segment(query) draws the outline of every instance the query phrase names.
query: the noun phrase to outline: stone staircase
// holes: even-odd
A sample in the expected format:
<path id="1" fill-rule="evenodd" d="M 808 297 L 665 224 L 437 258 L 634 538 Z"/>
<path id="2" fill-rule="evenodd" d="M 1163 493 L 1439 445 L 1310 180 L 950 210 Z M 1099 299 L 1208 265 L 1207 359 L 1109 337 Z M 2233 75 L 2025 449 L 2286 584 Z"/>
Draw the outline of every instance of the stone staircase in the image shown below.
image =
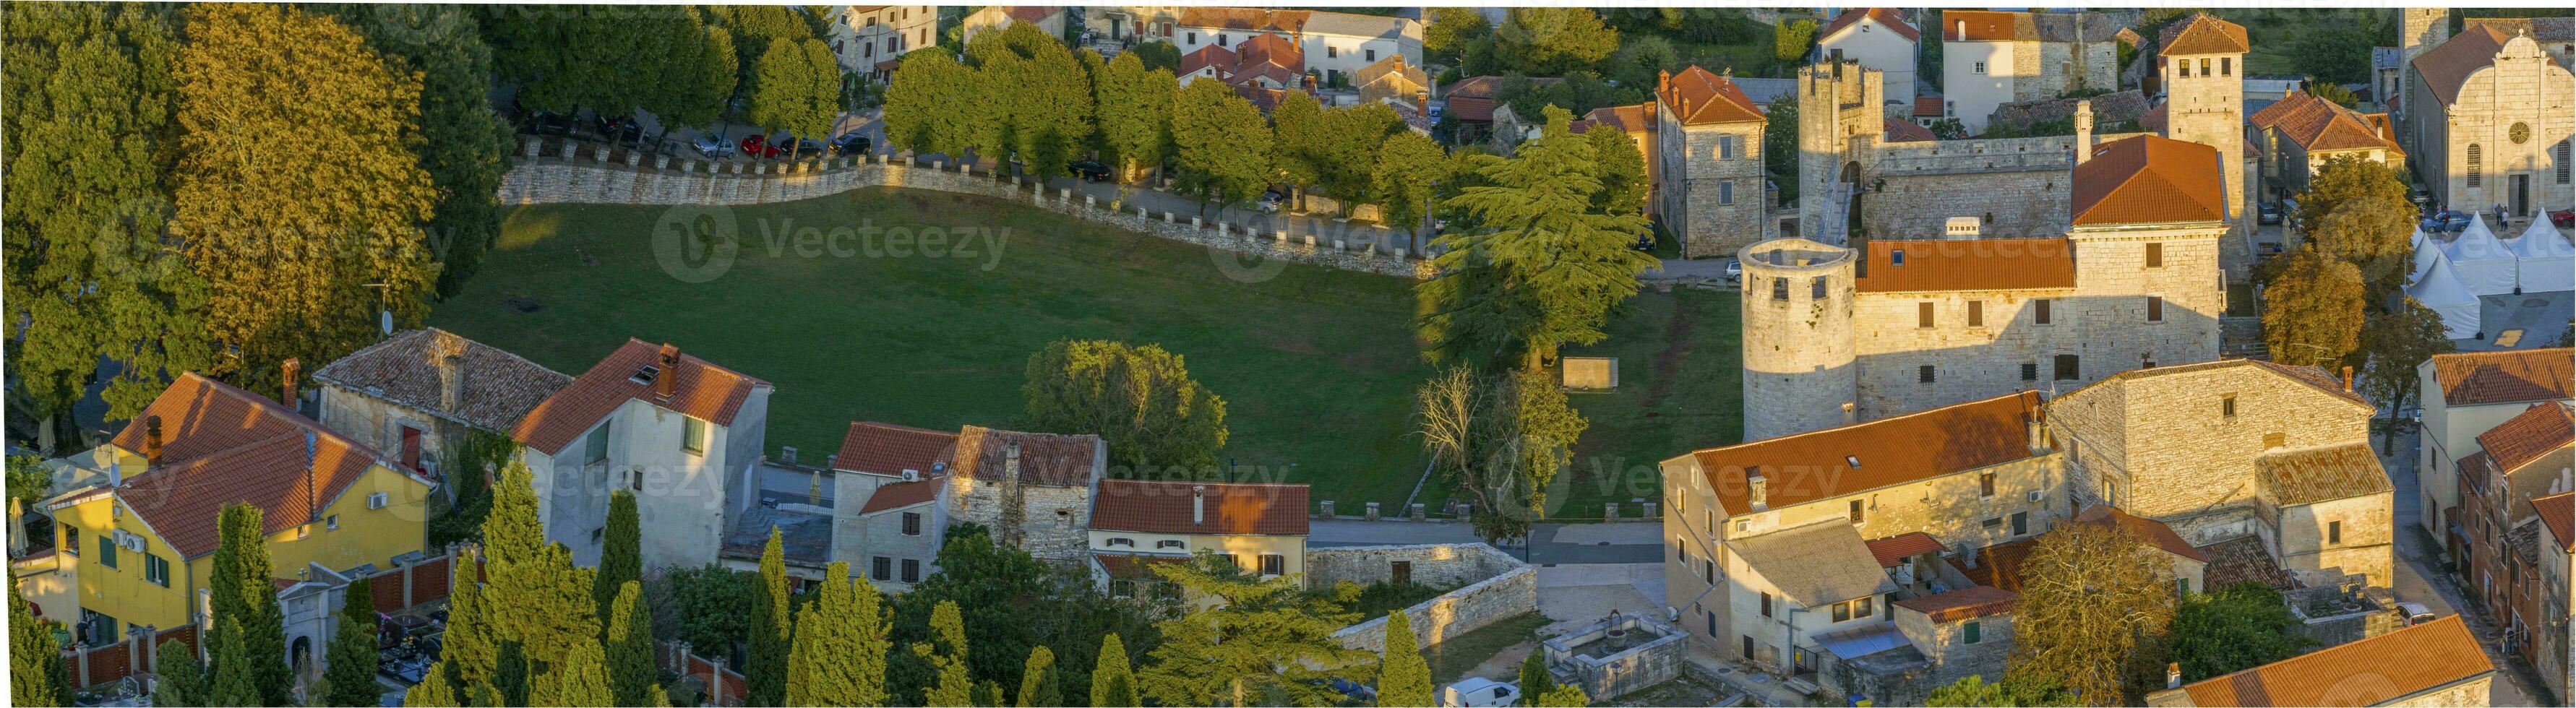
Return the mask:
<path id="1" fill-rule="evenodd" d="M 2259 317 L 2222 317 L 2220 322 L 2222 343 L 2221 357 L 2266 360 L 2271 359 Z"/>
<path id="2" fill-rule="evenodd" d="M 1840 246 L 1848 246 L 1849 211 L 1853 200 L 1853 185 L 1847 182 L 1837 181 L 1830 184 L 1824 196 L 1824 209 L 1811 239 L 1823 243 Z"/>

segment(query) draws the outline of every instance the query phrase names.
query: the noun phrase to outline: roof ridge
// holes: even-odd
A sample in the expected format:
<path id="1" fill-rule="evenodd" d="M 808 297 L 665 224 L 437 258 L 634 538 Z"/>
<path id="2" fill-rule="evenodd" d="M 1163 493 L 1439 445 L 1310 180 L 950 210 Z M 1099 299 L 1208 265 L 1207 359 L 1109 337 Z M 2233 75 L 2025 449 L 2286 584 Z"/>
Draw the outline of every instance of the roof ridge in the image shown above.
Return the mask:
<path id="1" fill-rule="evenodd" d="M 214 390 L 263 409 L 267 413 L 278 417 L 287 423 L 346 445 L 380 462 L 390 459 L 383 453 L 335 431 L 317 421 L 306 417 L 300 412 L 268 398 L 205 376 L 199 372 L 192 370 L 183 373 L 182 378 L 193 376 L 211 385 Z M 197 456 L 191 460 L 207 457 L 251 444 L 247 443 Z M 265 442 L 270 438 L 263 438 L 258 442 Z"/>
<path id="2" fill-rule="evenodd" d="M 1756 444 L 1763 444 L 1902 420 L 1928 415 L 1952 408 L 1990 403 L 2008 398 L 2019 398 L 2037 394 L 2036 390 L 2025 390 L 1961 403 L 1857 422 L 1845 425 L 1795 433 L 1756 440 L 1744 441 L 1729 445 L 1707 448 L 1693 449 L 1693 455 L 1703 452 L 1716 451 Z"/>

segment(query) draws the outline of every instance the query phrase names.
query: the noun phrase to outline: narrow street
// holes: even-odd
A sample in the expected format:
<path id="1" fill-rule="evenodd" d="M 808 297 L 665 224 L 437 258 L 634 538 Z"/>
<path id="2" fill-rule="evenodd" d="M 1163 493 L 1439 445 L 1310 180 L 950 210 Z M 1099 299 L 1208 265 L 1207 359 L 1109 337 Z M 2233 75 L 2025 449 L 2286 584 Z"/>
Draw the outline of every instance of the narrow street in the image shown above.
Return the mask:
<path id="1" fill-rule="evenodd" d="M 2490 692 L 2492 706 L 2537 706 L 2549 704 L 2538 676 L 2523 662 L 2503 649 L 2495 628 L 2468 603 L 2454 579 L 2441 568 L 2436 540 L 2423 526 L 2414 462 L 2417 458 L 2417 437 L 2412 433 L 2401 435 L 2393 455 L 2380 459 L 2395 488 L 2394 513 L 2396 557 L 2391 579 L 2392 589 L 2400 601 L 2421 603 L 2438 615 L 2460 614 L 2498 670 Z"/>

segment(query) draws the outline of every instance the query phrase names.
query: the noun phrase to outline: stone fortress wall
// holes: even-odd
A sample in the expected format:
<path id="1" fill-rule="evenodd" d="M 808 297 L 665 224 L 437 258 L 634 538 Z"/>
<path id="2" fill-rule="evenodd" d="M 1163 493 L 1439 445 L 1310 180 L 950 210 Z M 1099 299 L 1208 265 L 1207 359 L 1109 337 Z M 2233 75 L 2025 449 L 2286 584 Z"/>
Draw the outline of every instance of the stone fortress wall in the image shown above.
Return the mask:
<path id="1" fill-rule="evenodd" d="M 1394 562 L 1409 563 L 1411 582 L 1422 584 L 1464 586 L 1403 610 L 1420 646 L 1428 647 L 1508 618 L 1537 611 L 1537 581 L 1535 568 L 1494 547 L 1483 543 L 1308 548 L 1305 558 L 1309 587 L 1325 587 L 1345 580 L 1364 585 L 1392 580 Z M 1383 651 L 1386 618 L 1381 615 L 1339 630 L 1335 636 L 1346 648 Z"/>

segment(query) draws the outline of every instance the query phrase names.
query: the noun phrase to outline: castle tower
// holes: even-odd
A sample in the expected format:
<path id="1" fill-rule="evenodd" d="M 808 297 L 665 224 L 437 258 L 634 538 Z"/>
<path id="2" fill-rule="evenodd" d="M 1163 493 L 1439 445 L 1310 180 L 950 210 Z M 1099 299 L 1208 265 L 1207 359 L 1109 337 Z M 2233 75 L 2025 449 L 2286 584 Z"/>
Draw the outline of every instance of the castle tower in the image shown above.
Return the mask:
<path id="1" fill-rule="evenodd" d="M 2398 133 L 2406 143 L 2402 147 L 2411 152 L 2419 151 L 2414 143 L 2414 107 L 2420 103 L 2416 91 L 2416 77 L 2413 61 L 2423 53 L 2447 41 L 2450 35 L 2448 9 L 2439 7 L 2409 7 L 2398 9 L 2401 14 L 2400 53 L 2397 104 L 2391 108 L 2396 112 L 2399 128 Z"/>
<path id="2" fill-rule="evenodd" d="M 1857 403 L 1857 375 L 1853 324 L 1855 257 L 1851 250 L 1801 238 L 1781 238 L 1754 244 L 1738 252 L 1743 267 L 1742 340 L 1744 441 L 1751 441 L 1840 426 L 1854 421 L 1852 408 Z"/>
<path id="3" fill-rule="evenodd" d="M 1825 223 L 1830 215 L 1844 214 L 1839 206 L 1828 204 L 1832 185 L 1839 181 L 1857 181 L 1873 160 L 1855 153 L 1875 145 L 1884 128 L 1883 86 L 1880 72 L 1869 70 L 1854 61 L 1830 59 L 1801 67 L 1798 74 L 1799 166 L 1799 236 L 1813 238 L 1834 230 Z M 1862 150 L 1853 149 L 1856 142 L 1861 144 Z"/>
<path id="4" fill-rule="evenodd" d="M 2242 220 L 2248 188 L 2244 177 L 2243 64 L 2249 48 L 2244 27 L 2203 14 L 2172 24 L 2163 32 L 2158 69 L 2165 79 L 2168 118 L 2165 137 L 2211 146 L 2218 151 L 2230 220 Z"/>

